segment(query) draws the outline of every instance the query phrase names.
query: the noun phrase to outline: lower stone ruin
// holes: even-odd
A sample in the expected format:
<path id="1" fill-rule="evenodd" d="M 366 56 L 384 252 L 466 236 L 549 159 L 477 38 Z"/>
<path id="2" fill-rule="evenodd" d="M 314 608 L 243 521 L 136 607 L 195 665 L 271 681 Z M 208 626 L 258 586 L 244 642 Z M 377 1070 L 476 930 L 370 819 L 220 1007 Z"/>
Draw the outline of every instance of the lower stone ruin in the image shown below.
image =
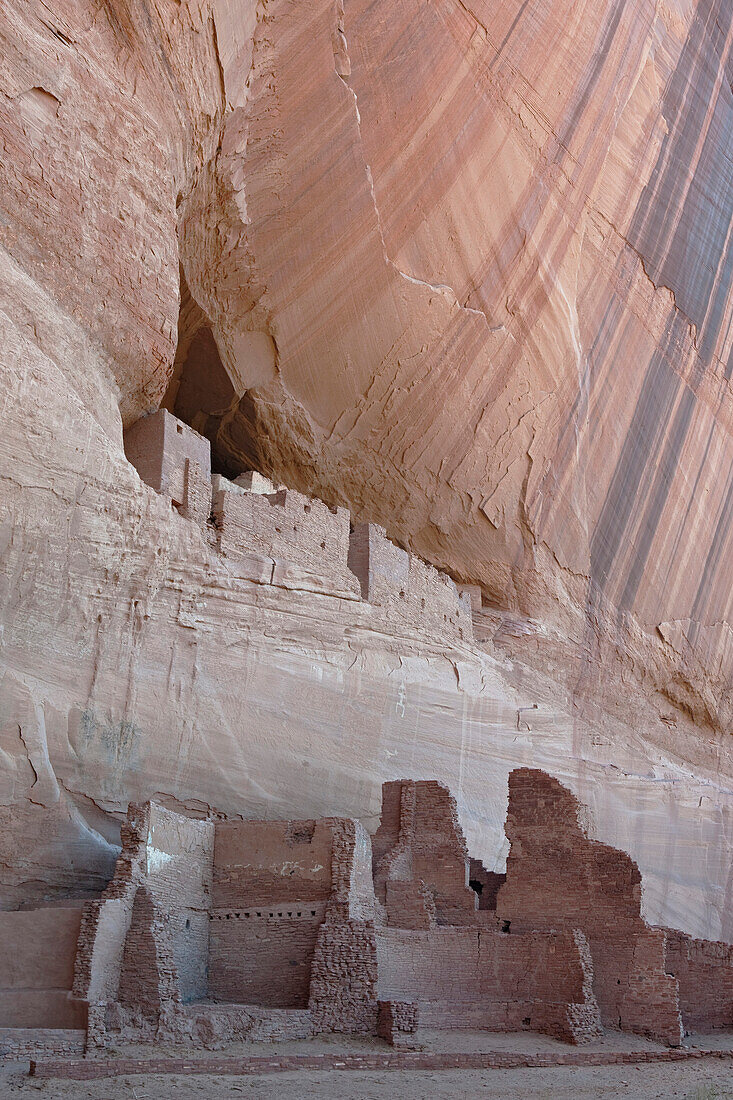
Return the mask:
<path id="1" fill-rule="evenodd" d="M 22 1051 L 40 1040 L 63 1052 L 145 1041 L 218 1048 L 233 1040 L 301 1038 L 324 1032 L 375 1034 L 396 1046 L 411 1046 L 418 1026 L 540 1032 L 575 1044 L 596 1038 L 604 1028 L 619 1028 L 678 1046 L 686 1032 L 733 1026 L 733 946 L 693 939 L 679 931 L 648 926 L 641 916 L 641 875 L 630 856 L 588 837 L 579 803 L 567 788 L 542 771 L 522 768 L 510 773 L 506 832 L 511 844 L 505 876 L 489 872 L 469 856 L 452 794 L 436 781 L 385 782 L 380 826 L 371 839 L 359 821 L 342 818 L 301 821 L 198 820 L 150 803 L 129 808 L 114 878 L 99 899 L 0 915 L 0 1051 Z"/>

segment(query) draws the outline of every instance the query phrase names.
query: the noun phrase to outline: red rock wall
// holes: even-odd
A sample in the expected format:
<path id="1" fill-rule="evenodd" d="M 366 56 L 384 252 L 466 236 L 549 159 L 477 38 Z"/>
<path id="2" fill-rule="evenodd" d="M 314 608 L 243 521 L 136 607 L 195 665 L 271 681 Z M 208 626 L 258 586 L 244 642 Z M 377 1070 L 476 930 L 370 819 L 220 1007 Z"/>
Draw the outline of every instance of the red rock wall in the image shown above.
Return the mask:
<path id="1" fill-rule="evenodd" d="M 2 905 L 101 891 L 114 866 L 115 827 L 128 802 L 166 792 L 186 805 L 254 816 L 376 813 L 379 786 L 407 751 L 414 774 L 436 775 L 461 791 L 484 856 L 499 848 L 501 815 L 477 809 L 489 789 L 499 805 L 508 768 L 529 759 L 560 773 L 592 802 L 607 833 L 644 867 L 655 921 L 730 940 L 730 827 L 718 827 L 730 802 L 731 443 L 730 82 L 731 0 L 434 3 L 346 0 L 341 30 L 332 0 L 230 4 L 205 0 L 63 0 L 44 6 L 9 0 L 0 17 L 2 185 L 2 550 L 3 708 Z M 497 610 L 470 655 L 356 607 L 244 577 L 141 486 L 122 451 L 122 427 L 157 406 L 198 331 L 214 392 L 188 404 L 189 419 L 211 412 L 220 453 L 352 510 L 460 579 L 479 582 Z"/>

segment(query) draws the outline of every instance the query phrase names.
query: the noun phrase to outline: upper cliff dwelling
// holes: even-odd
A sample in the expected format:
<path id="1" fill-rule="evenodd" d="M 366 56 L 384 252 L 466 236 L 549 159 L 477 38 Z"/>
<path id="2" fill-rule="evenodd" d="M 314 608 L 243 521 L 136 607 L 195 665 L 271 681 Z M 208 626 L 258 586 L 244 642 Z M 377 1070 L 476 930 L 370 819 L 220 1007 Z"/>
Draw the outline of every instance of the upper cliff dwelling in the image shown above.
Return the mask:
<path id="1" fill-rule="evenodd" d="M 248 469 L 258 469 L 262 463 L 261 449 L 258 445 L 256 419 L 251 400 L 246 393 L 238 395 L 221 359 L 210 321 L 192 298 L 182 270 L 180 276 L 180 311 L 178 325 L 178 340 L 171 377 L 161 405 L 208 439 L 212 446 L 213 469 L 219 473 L 235 476 Z"/>
<path id="2" fill-rule="evenodd" d="M 0 13 L 0 409 L 0 1067 L 18 1093 L 29 1090 L 28 1067 L 87 1100 L 117 1100 L 128 1074 L 159 1065 L 183 1099 L 191 1076 L 211 1067 L 252 1076 L 256 1094 L 299 1095 L 367 1095 L 568 1095 L 562 1067 L 573 1066 L 574 1099 L 614 1088 L 632 1063 L 639 1100 L 729 1088 L 733 1042 L 733 183 L 733 0 L 496 0 L 307 0 L 57 0 L 7 0 Z M 141 1094 L 173 1095 L 142 1075 Z"/>

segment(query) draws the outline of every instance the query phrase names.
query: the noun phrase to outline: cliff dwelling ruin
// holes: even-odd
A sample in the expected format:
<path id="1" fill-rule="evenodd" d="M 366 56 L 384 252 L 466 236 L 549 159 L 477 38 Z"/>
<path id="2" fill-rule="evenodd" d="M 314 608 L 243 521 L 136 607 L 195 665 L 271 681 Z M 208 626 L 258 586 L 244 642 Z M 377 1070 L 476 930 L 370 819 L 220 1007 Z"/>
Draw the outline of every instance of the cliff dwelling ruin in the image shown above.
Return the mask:
<path id="1" fill-rule="evenodd" d="M 420 1100 L 446 1095 L 592 1100 L 625 1088 L 639 1100 L 728 1094 L 733 1050 L 733 0 L 5 0 L 0 11 L 0 1099 L 42 1089 L 80 1100 L 126 1100 L 125 1088 L 163 1100 L 227 1096 L 231 1078 L 249 1076 L 252 1094 Z"/>

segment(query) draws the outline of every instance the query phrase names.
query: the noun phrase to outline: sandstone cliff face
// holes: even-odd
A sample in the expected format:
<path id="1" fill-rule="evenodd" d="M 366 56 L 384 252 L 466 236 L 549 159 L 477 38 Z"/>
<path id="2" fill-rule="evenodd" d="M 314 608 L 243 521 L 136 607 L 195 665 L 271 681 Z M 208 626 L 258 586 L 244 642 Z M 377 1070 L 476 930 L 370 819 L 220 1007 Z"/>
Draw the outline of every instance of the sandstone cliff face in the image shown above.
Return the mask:
<path id="1" fill-rule="evenodd" d="M 376 814 L 380 780 L 406 774 L 440 779 L 456 790 L 472 847 L 500 866 L 507 770 L 530 761 L 563 778 L 594 809 L 599 838 L 630 851 L 646 876 L 648 917 L 704 936 L 733 938 L 731 706 L 732 296 L 733 10 L 730 0 L 564 2 L 208 0 L 7 0 L 0 13 L 2 368 L 0 624 L 3 644 L 0 880 L 4 905 L 103 882 L 115 860 L 116 817 L 132 797 L 251 815 Z M 229 474 L 254 464 L 293 486 L 349 507 L 457 578 L 481 584 L 490 606 L 476 619 L 478 644 L 459 652 L 438 639 L 385 631 L 358 601 L 255 584 L 222 562 L 201 532 L 143 486 L 123 455 L 122 428 L 163 402 L 212 439 L 218 466 Z"/>

